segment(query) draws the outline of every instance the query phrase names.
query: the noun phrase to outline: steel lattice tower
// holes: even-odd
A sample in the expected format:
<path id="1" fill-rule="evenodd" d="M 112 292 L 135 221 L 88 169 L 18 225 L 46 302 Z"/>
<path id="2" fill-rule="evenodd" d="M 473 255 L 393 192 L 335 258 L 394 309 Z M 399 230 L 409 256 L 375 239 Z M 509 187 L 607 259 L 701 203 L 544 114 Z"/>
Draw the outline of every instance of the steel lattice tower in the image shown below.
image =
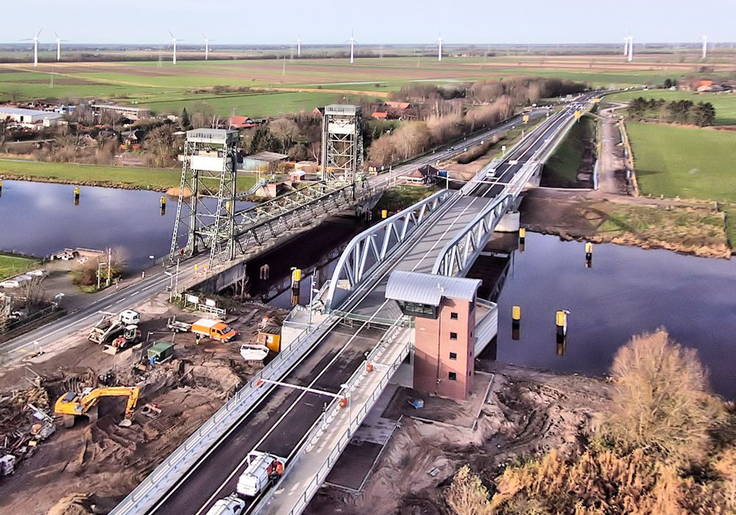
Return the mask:
<path id="1" fill-rule="evenodd" d="M 325 107 L 322 128 L 322 150 L 321 154 L 322 176 L 324 181 L 333 181 L 341 178 L 348 183 L 355 182 L 358 169 L 363 164 L 362 107 L 350 105 L 330 105 Z"/>
<path id="2" fill-rule="evenodd" d="M 234 258 L 236 241 L 234 216 L 236 194 L 238 131 L 215 129 L 188 130 L 184 151 L 179 197 L 170 253 L 170 265 L 174 264 L 180 259 L 200 254 L 204 250 L 210 249 L 209 267 Z"/>

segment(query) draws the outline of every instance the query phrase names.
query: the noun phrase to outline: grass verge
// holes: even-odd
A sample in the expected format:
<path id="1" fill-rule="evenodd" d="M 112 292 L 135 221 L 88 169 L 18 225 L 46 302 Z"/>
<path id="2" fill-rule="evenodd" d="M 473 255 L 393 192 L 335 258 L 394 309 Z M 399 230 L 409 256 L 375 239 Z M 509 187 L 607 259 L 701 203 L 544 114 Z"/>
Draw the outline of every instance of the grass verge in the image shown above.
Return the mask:
<path id="1" fill-rule="evenodd" d="M 544 166 L 543 175 L 543 180 L 546 185 L 554 187 L 579 187 L 580 183 L 577 177 L 583 163 L 583 158 L 586 147 L 586 142 L 595 137 L 595 121 L 589 116 L 583 116 L 570 130 Z"/>
<path id="2" fill-rule="evenodd" d="M 379 212 L 385 209 L 390 213 L 394 213 L 404 209 L 420 201 L 438 191 L 438 187 L 413 186 L 409 185 L 399 185 L 384 192 L 375 209 Z"/>
<path id="3" fill-rule="evenodd" d="M 136 168 L 130 167 L 101 166 L 70 163 L 57 163 L 0 159 L 0 177 L 11 179 L 62 183 L 82 185 L 114 187 L 129 189 L 143 189 L 159 191 L 165 191 L 169 188 L 179 186 L 181 174 L 179 169 Z M 252 176 L 239 176 L 237 185 L 239 191 L 248 190 L 255 182 L 256 178 Z"/>

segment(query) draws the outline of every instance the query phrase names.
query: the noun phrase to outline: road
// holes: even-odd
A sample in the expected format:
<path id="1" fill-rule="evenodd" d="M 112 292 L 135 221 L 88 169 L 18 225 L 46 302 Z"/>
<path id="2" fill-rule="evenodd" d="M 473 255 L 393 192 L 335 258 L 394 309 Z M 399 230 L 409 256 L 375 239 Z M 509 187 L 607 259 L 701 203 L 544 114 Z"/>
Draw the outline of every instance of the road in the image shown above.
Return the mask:
<path id="1" fill-rule="evenodd" d="M 238 479 L 246 467 L 247 455 L 254 450 L 270 453 L 289 460 L 300 448 L 304 439 L 327 406 L 334 402 L 333 396 L 363 362 L 365 356 L 379 341 L 387 330 L 366 322 L 350 327 L 336 323 L 323 334 L 317 344 L 280 381 L 286 384 L 275 386 L 220 439 L 185 477 L 170 490 L 149 513 L 161 515 L 202 515 L 219 499 L 235 492 Z M 388 266 L 380 270 L 378 279 L 359 296 L 350 311 L 364 315 L 368 320 L 394 318 L 399 314 L 395 303 L 385 299 L 384 290 L 388 275 L 396 268 L 425 272 L 431 270 L 435 258 L 446 241 L 463 228 L 494 195 L 504 187 L 497 185 L 483 184 L 480 196 L 458 197 L 433 225 L 419 227 L 411 245 L 404 246 L 397 256 L 400 260 L 397 266 Z M 555 118 L 528 137 L 510 156 L 522 161 L 531 156 L 544 142 L 546 135 L 566 120 Z M 503 167 L 500 178 L 509 178 L 520 169 L 521 164 Z M 324 395 L 304 391 L 286 385 L 305 387 L 323 391 Z M 249 499 L 247 513 L 260 499 Z"/>
<path id="2" fill-rule="evenodd" d="M 0 345 L 0 353 L 4 354 L 3 362 L 18 360 L 32 352 L 42 351 L 79 331 L 87 329 L 97 322 L 102 311 L 116 312 L 133 308 L 165 290 L 171 284 L 171 277 L 165 274 L 161 268 L 148 270 L 146 278 L 117 290 L 110 290 L 89 304 L 39 328 Z M 377 185 L 389 182 L 419 167 L 448 159 L 461 153 L 463 148 L 477 144 L 493 135 L 507 130 L 520 122 L 520 117 L 516 116 L 508 121 L 485 132 L 469 138 L 457 150 L 449 147 L 417 159 L 407 164 L 397 167 L 390 172 L 369 178 L 372 184 Z M 202 265 L 207 261 L 208 255 L 186 261 L 181 268 L 179 280 L 185 282 L 194 275 L 194 264 Z M 543 110 L 538 110 L 535 116 L 541 116 Z"/>

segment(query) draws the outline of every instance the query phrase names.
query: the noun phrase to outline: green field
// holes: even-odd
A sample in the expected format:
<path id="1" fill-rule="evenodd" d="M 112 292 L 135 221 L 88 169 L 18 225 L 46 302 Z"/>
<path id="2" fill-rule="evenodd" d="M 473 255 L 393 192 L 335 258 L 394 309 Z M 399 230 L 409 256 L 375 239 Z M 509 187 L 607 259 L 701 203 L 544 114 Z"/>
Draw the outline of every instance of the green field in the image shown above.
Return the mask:
<path id="1" fill-rule="evenodd" d="M 241 115 L 268 116 L 313 108 L 341 100 L 343 96 L 364 95 L 369 98 L 385 98 L 387 94 L 409 84 L 424 83 L 448 84 L 523 75 L 554 77 L 608 87 L 620 87 L 661 82 L 665 79 L 696 72 L 697 67 L 667 71 L 667 64 L 653 60 L 651 69 L 633 69 L 618 59 L 577 56 L 542 57 L 447 57 L 441 63 L 430 57 L 360 58 L 351 66 L 346 59 L 258 60 L 181 61 L 176 67 L 167 60 L 160 62 L 41 63 L 36 70 L 26 64 L 0 65 L 0 100 L 69 99 L 98 98 L 126 104 L 149 107 L 159 113 L 178 112 L 198 101 L 210 103 L 219 115 L 230 115 L 234 109 Z M 256 91 L 211 91 L 212 87 L 249 88 Z"/>
<path id="2" fill-rule="evenodd" d="M 729 238 L 732 244 L 736 241 L 736 215 L 736 193 L 736 134 L 731 132 L 641 123 L 627 123 L 627 129 L 631 140 L 638 182 L 642 194 L 675 198 L 712 200 L 731 204 L 725 207 L 729 214 Z"/>
<path id="3" fill-rule="evenodd" d="M 663 99 L 669 102 L 683 100 L 689 100 L 694 103 L 703 102 L 709 102 L 716 108 L 716 125 L 736 125 L 736 94 L 726 93 L 717 94 L 701 93 L 682 91 L 658 90 L 650 90 L 646 91 L 630 91 L 607 96 L 605 98 L 605 103 L 620 102 L 628 102 L 632 99 L 642 97 L 646 99 Z"/>
<path id="4" fill-rule="evenodd" d="M 24 273 L 34 267 L 38 262 L 37 260 L 30 258 L 15 256 L 4 254 L 0 254 L 0 281 L 13 276 Z"/>
<path id="5" fill-rule="evenodd" d="M 54 163 L 0 159 L 0 177 L 4 177 L 20 179 L 45 179 L 51 182 L 62 182 L 74 184 L 81 184 L 126 187 L 162 191 L 180 184 L 181 170 L 175 169 L 140 168 L 129 167 L 99 166 L 68 163 Z M 238 176 L 238 191 L 248 190 L 255 182 L 256 178 L 249 176 Z"/>

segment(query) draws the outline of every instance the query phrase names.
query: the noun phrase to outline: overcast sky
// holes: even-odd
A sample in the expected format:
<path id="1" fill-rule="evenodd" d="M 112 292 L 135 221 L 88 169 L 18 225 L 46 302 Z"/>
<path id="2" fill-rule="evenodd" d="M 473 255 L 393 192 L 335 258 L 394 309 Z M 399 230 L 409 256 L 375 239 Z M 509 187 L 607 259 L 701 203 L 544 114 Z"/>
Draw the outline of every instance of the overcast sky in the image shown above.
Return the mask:
<path id="1" fill-rule="evenodd" d="M 198 44 L 203 32 L 219 44 L 287 44 L 301 36 L 305 44 L 343 43 L 354 27 L 356 41 L 363 44 L 428 43 L 435 41 L 439 30 L 447 43 L 505 44 L 510 43 L 618 43 L 629 33 L 639 42 L 696 42 L 704 33 L 714 42 L 735 41 L 736 1 L 696 2 L 689 0 L 622 0 L 605 2 L 594 0 L 329 0 L 0 0 L 2 27 L 0 42 L 9 43 L 32 36 L 43 26 L 41 41 L 52 42 L 55 30 L 64 39 L 81 43 L 167 43 L 169 30 L 186 43 Z"/>

